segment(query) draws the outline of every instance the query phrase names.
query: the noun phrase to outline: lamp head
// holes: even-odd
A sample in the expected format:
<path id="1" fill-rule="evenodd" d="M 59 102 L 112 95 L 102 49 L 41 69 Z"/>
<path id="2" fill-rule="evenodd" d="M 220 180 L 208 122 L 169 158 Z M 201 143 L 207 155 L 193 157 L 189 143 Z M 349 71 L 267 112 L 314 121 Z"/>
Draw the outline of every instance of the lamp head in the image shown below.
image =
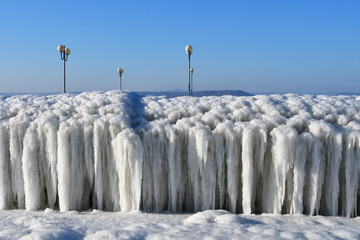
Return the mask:
<path id="1" fill-rule="evenodd" d="M 71 51 L 69 48 L 66 48 L 65 50 L 65 54 L 68 55 L 70 55 Z"/>
<path id="2" fill-rule="evenodd" d="M 121 73 L 123 73 L 124 70 L 122 68 L 118 68 L 118 72 Z"/>
<path id="3" fill-rule="evenodd" d="M 185 49 L 187 54 L 190 55 L 193 53 L 193 50 L 191 45 L 187 45 Z"/>
<path id="4" fill-rule="evenodd" d="M 194 69 L 192 68 L 190 68 L 190 72 L 193 73 L 194 71 Z"/>
<path id="5" fill-rule="evenodd" d="M 60 52 L 64 52 L 65 50 L 65 46 L 63 45 L 59 45 L 57 48 L 58 51 Z"/>

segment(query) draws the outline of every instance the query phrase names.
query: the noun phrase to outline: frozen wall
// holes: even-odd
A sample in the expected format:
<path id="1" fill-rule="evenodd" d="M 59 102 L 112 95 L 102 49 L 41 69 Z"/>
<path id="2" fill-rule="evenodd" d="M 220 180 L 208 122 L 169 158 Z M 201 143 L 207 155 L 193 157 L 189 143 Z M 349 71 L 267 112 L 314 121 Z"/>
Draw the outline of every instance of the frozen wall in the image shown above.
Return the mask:
<path id="1" fill-rule="evenodd" d="M 356 216 L 358 211 L 360 144 L 360 97 L 346 96 L 279 95 L 244 97 L 181 97 L 177 98 L 151 97 L 141 98 L 133 93 L 113 91 L 104 93 L 92 92 L 75 95 L 66 94 L 45 96 L 27 96 L 0 97 L 0 209 L 23 208 L 30 210 L 49 208 L 58 208 L 63 211 L 95 208 L 112 211 L 144 210 L 149 211 L 194 211 L 223 208 L 238 213 L 295 213 Z"/>

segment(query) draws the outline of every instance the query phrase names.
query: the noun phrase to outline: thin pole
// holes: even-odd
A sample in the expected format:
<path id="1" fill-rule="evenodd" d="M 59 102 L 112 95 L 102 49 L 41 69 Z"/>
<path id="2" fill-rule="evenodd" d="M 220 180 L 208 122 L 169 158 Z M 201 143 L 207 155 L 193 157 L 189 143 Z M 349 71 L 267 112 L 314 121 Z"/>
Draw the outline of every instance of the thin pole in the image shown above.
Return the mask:
<path id="1" fill-rule="evenodd" d="M 188 68 L 189 75 L 188 90 L 188 95 L 190 96 L 191 91 L 190 82 L 190 53 L 189 55 L 189 70 Z"/>
<path id="2" fill-rule="evenodd" d="M 193 96 L 193 72 L 191 72 L 191 96 Z"/>
<path id="3" fill-rule="evenodd" d="M 65 61 L 66 63 L 65 57 L 65 53 L 64 55 L 64 61 L 63 59 L 64 63 L 64 93 L 66 93 L 66 84 L 65 71 Z"/>
<path id="4" fill-rule="evenodd" d="M 120 72 L 120 89 L 122 92 L 122 74 Z"/>

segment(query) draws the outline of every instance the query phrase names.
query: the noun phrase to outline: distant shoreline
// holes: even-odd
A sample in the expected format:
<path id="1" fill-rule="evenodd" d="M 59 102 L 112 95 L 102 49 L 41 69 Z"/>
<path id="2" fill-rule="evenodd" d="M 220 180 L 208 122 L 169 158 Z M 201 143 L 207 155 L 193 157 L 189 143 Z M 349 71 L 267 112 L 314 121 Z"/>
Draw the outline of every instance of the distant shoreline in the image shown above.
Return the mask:
<path id="1" fill-rule="evenodd" d="M 210 96 L 221 96 L 225 95 L 240 96 L 252 96 L 253 94 L 240 90 L 209 90 L 205 91 L 198 91 L 194 92 L 193 96 L 195 97 Z M 141 96 L 160 96 L 173 97 L 188 96 L 188 92 L 184 91 L 133 91 L 137 94 Z M 48 92 L 50 93 L 0 93 L 0 95 L 7 97 L 9 97 L 19 95 L 36 95 L 43 96 L 61 94 L 63 93 L 52 92 Z M 68 92 L 71 94 L 80 94 L 84 92 L 82 92 Z"/>
<path id="2" fill-rule="evenodd" d="M 265 95 L 269 95 L 278 94 L 283 95 L 288 94 L 311 95 L 319 95 L 338 96 L 343 95 L 347 96 L 354 95 L 360 95 L 360 92 L 342 92 L 338 93 L 334 92 L 324 93 L 307 93 L 285 92 L 257 92 L 251 93 L 240 90 L 205 90 L 203 91 L 197 91 L 193 93 L 193 97 L 214 96 L 222 96 L 226 95 L 237 96 L 244 96 Z M 179 90 L 174 91 L 133 91 L 137 94 L 141 96 L 165 96 L 170 98 L 175 97 L 188 96 L 188 92 Z M 0 93 L 0 96 L 9 97 L 19 95 L 33 95 L 46 96 L 51 95 L 64 94 L 61 92 L 56 92 L 34 93 L 19 93 L 15 92 L 13 93 Z M 109 92 L 107 91 L 84 91 L 82 92 L 78 91 L 73 92 L 69 92 L 69 94 L 80 94 L 86 92 Z M 115 90 L 108 90 L 111 91 L 117 91 Z"/>

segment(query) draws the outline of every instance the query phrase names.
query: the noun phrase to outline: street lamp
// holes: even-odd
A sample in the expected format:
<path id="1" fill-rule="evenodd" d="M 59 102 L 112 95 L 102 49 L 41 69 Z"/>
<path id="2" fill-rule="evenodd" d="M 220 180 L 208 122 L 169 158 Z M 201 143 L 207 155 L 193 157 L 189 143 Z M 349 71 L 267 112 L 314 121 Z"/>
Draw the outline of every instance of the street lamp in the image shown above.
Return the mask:
<path id="1" fill-rule="evenodd" d="M 189 74 L 188 89 L 188 94 L 190 97 L 191 91 L 192 93 L 190 86 L 190 57 L 193 52 L 192 46 L 191 45 L 187 45 L 185 48 L 187 55 L 188 53 L 189 65 Z"/>
<path id="2" fill-rule="evenodd" d="M 65 48 L 65 46 L 63 45 L 59 45 L 57 48 L 57 50 L 60 52 L 61 60 L 65 61 L 64 62 L 64 93 L 66 92 L 66 88 L 65 71 L 65 63 L 68 59 L 68 55 L 70 55 L 71 51 L 69 48 Z"/>
<path id="3" fill-rule="evenodd" d="M 124 70 L 122 68 L 118 68 L 118 70 L 120 78 L 120 90 L 122 90 L 122 74 Z"/>
<path id="4" fill-rule="evenodd" d="M 193 97 L 193 76 L 194 68 L 190 68 L 191 78 L 191 94 Z"/>

